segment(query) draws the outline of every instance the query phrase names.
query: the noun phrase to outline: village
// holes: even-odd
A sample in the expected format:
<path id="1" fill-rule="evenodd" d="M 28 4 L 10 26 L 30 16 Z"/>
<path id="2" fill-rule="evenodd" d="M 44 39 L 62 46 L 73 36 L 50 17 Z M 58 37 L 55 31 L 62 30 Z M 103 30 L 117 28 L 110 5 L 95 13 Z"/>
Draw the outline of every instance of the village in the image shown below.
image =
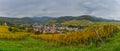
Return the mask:
<path id="1" fill-rule="evenodd" d="M 60 24 L 44 24 L 35 23 L 31 24 L 25 24 L 17 25 L 17 28 L 16 26 L 9 26 L 8 30 L 11 29 L 13 30 L 9 30 L 11 31 L 14 30 L 12 31 L 17 31 L 16 28 L 23 30 L 25 27 L 25 30 L 29 31 L 27 32 L 31 32 L 31 31 L 35 33 L 36 34 L 57 34 L 64 33 L 77 31 L 82 29 L 82 30 L 86 28 L 86 26 L 68 26 Z M 2 25 L 7 26 L 8 26 L 8 24 L 6 22 Z M 14 27 L 16 29 L 13 29 L 11 28 Z M 22 29 L 19 27 L 24 27 Z M 31 27 L 28 27 L 29 26 Z"/>
<path id="2" fill-rule="evenodd" d="M 32 27 L 35 33 L 44 34 L 42 33 L 50 34 L 48 33 L 52 34 L 56 34 L 70 32 L 77 31 L 86 27 L 76 26 L 67 26 L 63 25 L 51 24 L 40 24 L 36 23 L 32 25 Z"/>

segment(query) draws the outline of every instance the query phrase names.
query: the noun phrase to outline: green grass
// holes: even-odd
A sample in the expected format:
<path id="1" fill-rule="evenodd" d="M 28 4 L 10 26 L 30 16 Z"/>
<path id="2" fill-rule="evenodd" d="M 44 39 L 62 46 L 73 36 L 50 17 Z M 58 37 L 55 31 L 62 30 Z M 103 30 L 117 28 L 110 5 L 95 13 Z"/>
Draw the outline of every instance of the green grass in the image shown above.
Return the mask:
<path id="1" fill-rule="evenodd" d="M 56 46 L 50 45 L 53 43 L 49 43 L 41 40 L 30 38 L 32 37 L 26 37 L 26 39 L 24 40 L 0 40 L 0 51 L 119 51 L 120 49 L 120 32 L 118 32 L 115 36 L 106 41 L 105 40 L 105 45 L 101 47 L 86 47 L 82 48 L 78 47 L 73 47 L 71 48 L 67 46 Z"/>

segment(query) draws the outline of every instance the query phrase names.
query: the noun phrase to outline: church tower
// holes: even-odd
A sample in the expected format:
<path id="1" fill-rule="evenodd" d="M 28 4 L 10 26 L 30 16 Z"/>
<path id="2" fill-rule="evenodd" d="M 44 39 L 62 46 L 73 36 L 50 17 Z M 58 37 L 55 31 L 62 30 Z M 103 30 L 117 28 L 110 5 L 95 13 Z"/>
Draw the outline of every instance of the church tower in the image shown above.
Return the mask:
<path id="1" fill-rule="evenodd" d="M 4 26 L 7 26 L 7 23 L 5 21 Z"/>

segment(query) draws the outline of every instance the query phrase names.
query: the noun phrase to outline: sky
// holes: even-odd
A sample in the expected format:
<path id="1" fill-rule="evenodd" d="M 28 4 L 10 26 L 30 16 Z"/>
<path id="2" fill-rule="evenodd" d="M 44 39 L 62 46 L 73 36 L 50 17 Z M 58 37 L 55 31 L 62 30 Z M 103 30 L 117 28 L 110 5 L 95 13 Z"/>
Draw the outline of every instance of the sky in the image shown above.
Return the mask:
<path id="1" fill-rule="evenodd" d="M 24 17 L 29 16 L 27 17 L 40 16 L 48 16 L 53 17 L 68 16 L 75 16 L 86 15 L 90 15 L 99 17 L 103 18 L 114 19 L 120 20 L 120 0 L 0 0 L 0 16 L 11 17 Z"/>

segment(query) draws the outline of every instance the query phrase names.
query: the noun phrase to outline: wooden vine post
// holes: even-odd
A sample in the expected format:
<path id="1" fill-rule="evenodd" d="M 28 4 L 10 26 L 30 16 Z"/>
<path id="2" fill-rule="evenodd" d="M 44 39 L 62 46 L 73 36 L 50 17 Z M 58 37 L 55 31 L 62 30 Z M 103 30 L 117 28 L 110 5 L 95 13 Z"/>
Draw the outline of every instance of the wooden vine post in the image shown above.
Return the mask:
<path id="1" fill-rule="evenodd" d="M 105 45 L 104 44 L 104 43 L 98 32 L 97 33 L 96 28 L 94 28 L 94 31 L 97 36 L 99 39 L 102 45 L 101 46 Z"/>

